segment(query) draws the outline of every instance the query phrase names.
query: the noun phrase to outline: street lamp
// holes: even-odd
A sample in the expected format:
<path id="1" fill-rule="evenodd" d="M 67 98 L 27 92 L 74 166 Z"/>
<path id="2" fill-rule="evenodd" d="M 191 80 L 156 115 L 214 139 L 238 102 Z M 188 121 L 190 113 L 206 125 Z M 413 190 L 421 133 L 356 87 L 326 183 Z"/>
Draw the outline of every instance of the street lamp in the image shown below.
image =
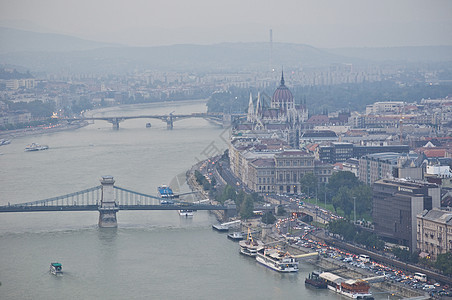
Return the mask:
<path id="1" fill-rule="evenodd" d="M 354 224 L 356 224 L 356 197 L 353 197 L 354 203 Z"/>

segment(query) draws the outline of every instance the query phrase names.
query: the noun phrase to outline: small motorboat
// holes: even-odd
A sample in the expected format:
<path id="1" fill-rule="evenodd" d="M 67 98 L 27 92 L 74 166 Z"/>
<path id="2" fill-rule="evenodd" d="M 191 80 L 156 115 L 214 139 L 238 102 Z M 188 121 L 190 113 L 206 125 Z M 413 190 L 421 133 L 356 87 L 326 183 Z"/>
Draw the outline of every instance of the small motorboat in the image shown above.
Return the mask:
<path id="1" fill-rule="evenodd" d="M 53 263 L 51 263 L 50 266 L 50 273 L 54 275 L 63 275 L 62 266 L 62 264 L 57 262 Z"/>

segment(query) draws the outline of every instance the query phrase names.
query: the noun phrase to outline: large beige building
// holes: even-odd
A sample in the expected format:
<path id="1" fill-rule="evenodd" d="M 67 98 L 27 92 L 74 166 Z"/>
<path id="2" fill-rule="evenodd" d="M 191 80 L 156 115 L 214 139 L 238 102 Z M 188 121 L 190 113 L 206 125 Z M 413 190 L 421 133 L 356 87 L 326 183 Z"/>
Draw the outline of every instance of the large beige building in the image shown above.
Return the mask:
<path id="1" fill-rule="evenodd" d="M 427 210 L 417 215 L 417 248 L 423 252 L 428 253 L 431 257 L 435 259 L 437 255 L 449 252 L 452 252 L 452 211 L 448 210 L 442 210 L 438 208 L 434 208 L 428 212 Z"/>
<path id="2" fill-rule="evenodd" d="M 299 180 L 307 173 L 313 173 L 318 179 L 320 183 L 326 183 L 332 174 L 333 165 L 324 163 L 315 160 L 314 154 L 302 150 L 285 148 L 278 140 L 269 140 L 263 141 L 242 139 L 242 140 L 231 141 L 229 149 L 230 166 L 233 173 L 238 178 L 247 186 L 254 191 L 261 193 L 300 194 L 302 187 Z"/>

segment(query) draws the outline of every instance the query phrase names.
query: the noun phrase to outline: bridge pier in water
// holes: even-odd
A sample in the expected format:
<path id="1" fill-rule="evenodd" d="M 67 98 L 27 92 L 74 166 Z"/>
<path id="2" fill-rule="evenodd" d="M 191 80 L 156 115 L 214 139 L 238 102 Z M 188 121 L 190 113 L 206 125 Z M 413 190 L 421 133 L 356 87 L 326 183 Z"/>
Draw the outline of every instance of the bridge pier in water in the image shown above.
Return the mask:
<path id="1" fill-rule="evenodd" d="M 167 116 L 166 122 L 167 124 L 167 129 L 170 130 L 174 129 L 173 128 L 173 116 L 171 112 L 168 118 Z"/>
<path id="2" fill-rule="evenodd" d="M 112 123 L 113 127 L 113 129 L 119 130 L 119 124 L 122 120 L 118 118 L 113 118 L 108 120 L 110 121 L 108 122 Z"/>
<path id="3" fill-rule="evenodd" d="M 99 217 L 98 226 L 102 228 L 117 228 L 117 221 L 116 214 L 119 208 L 115 200 L 114 187 L 114 182 L 113 176 L 102 176 L 102 178 L 100 181 L 102 185 L 102 192 L 101 201 L 98 207 L 99 213 Z"/>

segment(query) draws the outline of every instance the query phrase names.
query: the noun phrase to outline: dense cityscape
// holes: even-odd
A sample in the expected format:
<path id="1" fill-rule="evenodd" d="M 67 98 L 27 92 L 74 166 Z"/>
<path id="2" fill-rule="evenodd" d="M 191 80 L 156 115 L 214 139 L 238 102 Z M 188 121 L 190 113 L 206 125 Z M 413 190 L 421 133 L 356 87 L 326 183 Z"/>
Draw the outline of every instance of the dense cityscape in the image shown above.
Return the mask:
<path id="1" fill-rule="evenodd" d="M 297 42 L 279 42 L 281 30 L 266 29 L 266 41 L 236 41 L 207 21 L 195 33 L 215 41 L 224 34 L 225 41 L 213 45 L 208 39 L 198 44 L 177 42 L 189 39 L 185 22 L 180 29 L 158 27 L 155 37 L 140 36 L 138 24 L 118 45 L 122 27 L 100 39 L 85 39 L 58 31 L 34 29 L 1 17 L 0 34 L 0 180 L 3 186 L 0 202 L 0 299 L 108 298 L 209 299 L 284 299 L 293 297 L 323 299 L 452 299 L 452 47 L 445 34 L 451 23 L 438 17 L 436 25 L 429 24 L 428 17 L 445 14 L 437 8 L 451 4 L 421 6 L 418 2 L 413 7 L 411 35 L 402 35 L 396 23 L 377 21 L 392 30 L 381 35 L 371 27 L 376 46 L 367 48 L 365 41 L 366 21 L 322 27 L 326 21 L 300 24 L 286 28 L 285 39 Z M 344 6 L 334 8 L 352 19 L 357 16 Z M 323 37 L 325 47 L 304 44 Z M 248 36 L 246 26 L 242 22 L 236 36 Z M 372 20 L 374 11 L 366 9 L 363 15 Z M 20 16 L 14 4 L 3 6 Z M 168 38 L 169 43 L 154 41 L 156 36 Z M 353 38 L 339 35 L 346 27 Z M 314 35 L 313 24 L 324 29 Z M 383 16 L 378 4 L 374 14 Z M 87 29 L 78 36 L 90 37 Z M 23 272 L 26 285 L 17 277 Z M 429 36 L 424 33 L 433 28 L 437 29 Z M 306 9 L 296 5 L 294 12 Z"/>

